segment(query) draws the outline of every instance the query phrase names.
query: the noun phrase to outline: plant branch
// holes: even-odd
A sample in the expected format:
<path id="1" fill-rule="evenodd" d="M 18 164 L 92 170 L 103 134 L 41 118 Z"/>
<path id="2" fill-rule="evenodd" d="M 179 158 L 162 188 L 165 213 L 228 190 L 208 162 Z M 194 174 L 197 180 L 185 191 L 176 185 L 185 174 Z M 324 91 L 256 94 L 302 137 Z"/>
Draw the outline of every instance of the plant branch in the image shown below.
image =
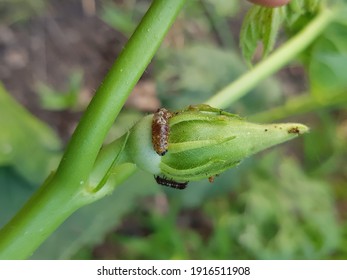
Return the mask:
<path id="1" fill-rule="evenodd" d="M 346 106 L 347 100 L 347 92 L 342 92 L 337 94 L 331 94 L 324 98 L 317 99 L 312 96 L 313 95 L 303 94 L 299 96 L 288 100 L 284 105 L 276 107 L 266 111 L 250 116 L 249 119 L 253 121 L 262 122 L 266 122 L 273 121 L 286 118 L 291 116 L 305 113 L 319 109 L 333 107 L 341 105 L 342 106 Z"/>
<path id="2" fill-rule="evenodd" d="M 245 95 L 261 81 L 273 74 L 294 58 L 314 41 L 322 32 L 334 19 L 337 11 L 326 8 L 300 32 L 266 59 L 256 65 L 253 69 L 242 76 L 237 80 L 224 88 L 205 102 L 208 105 L 219 108 L 228 108 L 231 104 Z"/>

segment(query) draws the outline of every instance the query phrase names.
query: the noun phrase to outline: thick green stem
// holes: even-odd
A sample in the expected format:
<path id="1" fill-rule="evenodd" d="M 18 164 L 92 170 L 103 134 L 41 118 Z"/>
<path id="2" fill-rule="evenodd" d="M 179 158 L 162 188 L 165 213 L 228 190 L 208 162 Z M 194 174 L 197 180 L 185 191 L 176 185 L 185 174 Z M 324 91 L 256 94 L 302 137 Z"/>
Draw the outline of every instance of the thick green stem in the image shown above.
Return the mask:
<path id="1" fill-rule="evenodd" d="M 155 0 L 114 64 L 98 90 L 78 125 L 56 172 L 52 174 L 22 209 L 0 232 L 0 259 L 20 259 L 27 258 L 58 226 L 78 208 L 99 198 L 108 192 L 102 189 L 95 193 L 89 190 L 88 178 L 92 171 L 101 146 L 108 131 L 125 102 L 132 89 L 150 62 L 167 32 L 186 0 Z M 128 175 L 133 172 L 134 166 L 125 166 L 123 171 Z"/>
<path id="2" fill-rule="evenodd" d="M 104 139 L 119 112 L 123 106 L 132 89 L 139 79 L 154 55 L 167 32 L 185 1 L 183 0 L 155 0 L 136 30 L 125 46 L 122 52 L 102 83 L 96 94 L 80 122 L 68 146 L 57 172 L 56 178 L 61 178 L 64 182 L 68 179 L 75 183 L 88 177 Z M 71 171 L 73 167 L 74 172 Z"/>
<path id="3" fill-rule="evenodd" d="M 316 37 L 333 21 L 336 11 L 325 9 L 313 20 L 309 24 L 309 25 L 265 60 L 256 65 L 253 69 L 242 76 L 237 80 L 224 88 L 208 100 L 205 103 L 218 108 L 228 108 L 231 104 L 245 95 L 261 81 L 268 77 L 277 71 L 298 55 L 301 52 L 309 45 L 313 42 Z"/>

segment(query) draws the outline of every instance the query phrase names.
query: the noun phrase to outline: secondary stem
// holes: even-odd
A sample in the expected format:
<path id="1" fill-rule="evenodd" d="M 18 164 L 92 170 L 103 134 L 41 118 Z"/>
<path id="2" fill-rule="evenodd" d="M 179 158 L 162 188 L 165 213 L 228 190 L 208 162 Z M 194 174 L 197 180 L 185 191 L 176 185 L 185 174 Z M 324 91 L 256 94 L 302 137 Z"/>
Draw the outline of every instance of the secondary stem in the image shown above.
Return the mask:
<path id="1" fill-rule="evenodd" d="M 307 27 L 286 43 L 265 60 L 256 65 L 253 69 L 242 76 L 237 80 L 224 88 L 208 100 L 205 103 L 218 108 L 225 108 L 230 106 L 231 104 L 245 95 L 261 81 L 277 71 L 298 55 L 302 51 L 331 23 L 335 15 L 335 11 L 325 9 L 313 20 L 309 23 Z"/>
<path id="2" fill-rule="evenodd" d="M 264 122 L 273 121 L 285 118 L 290 116 L 304 113 L 312 111 L 319 109 L 324 108 L 341 105 L 344 107 L 347 101 L 347 96 L 346 92 L 342 92 L 337 94 L 332 94 L 323 99 L 315 99 L 312 95 L 304 94 L 289 100 L 284 105 L 276 107 L 272 109 L 250 116 L 249 119 L 255 121 L 260 122 Z"/>

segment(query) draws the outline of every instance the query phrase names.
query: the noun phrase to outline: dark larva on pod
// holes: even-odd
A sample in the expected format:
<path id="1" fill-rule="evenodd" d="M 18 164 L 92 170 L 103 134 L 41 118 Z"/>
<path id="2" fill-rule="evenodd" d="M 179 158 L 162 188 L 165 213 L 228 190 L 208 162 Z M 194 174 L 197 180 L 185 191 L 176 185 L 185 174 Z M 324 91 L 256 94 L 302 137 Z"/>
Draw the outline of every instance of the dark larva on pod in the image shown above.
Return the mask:
<path id="1" fill-rule="evenodd" d="M 152 144 L 154 149 L 158 155 L 163 156 L 167 152 L 168 148 L 168 140 L 170 131 L 168 122 L 170 117 L 172 116 L 172 113 L 165 109 L 166 108 L 162 108 L 157 110 L 153 117 L 152 124 Z"/>
<path id="2" fill-rule="evenodd" d="M 188 183 L 189 182 L 177 182 L 173 180 L 168 179 L 164 177 L 157 176 L 155 175 L 154 177 L 157 183 L 161 185 L 167 186 L 172 188 L 182 190 L 186 188 Z"/>

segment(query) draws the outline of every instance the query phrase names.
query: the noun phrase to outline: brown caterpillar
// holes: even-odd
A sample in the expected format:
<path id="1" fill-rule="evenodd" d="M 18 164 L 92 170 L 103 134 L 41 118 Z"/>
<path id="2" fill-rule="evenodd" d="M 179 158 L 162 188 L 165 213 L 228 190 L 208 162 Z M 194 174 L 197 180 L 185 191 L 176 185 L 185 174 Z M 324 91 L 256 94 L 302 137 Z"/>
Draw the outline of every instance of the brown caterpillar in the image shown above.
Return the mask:
<path id="1" fill-rule="evenodd" d="M 152 124 L 152 143 L 153 147 L 157 154 L 161 156 L 165 155 L 168 149 L 168 140 L 170 131 L 168 122 L 170 118 L 173 114 L 164 108 L 162 108 L 157 110 L 153 117 Z"/>
<path id="2" fill-rule="evenodd" d="M 167 186 L 172 188 L 182 190 L 186 188 L 188 183 L 189 182 L 177 182 L 173 180 L 167 179 L 167 178 L 154 175 L 154 177 L 157 183 L 161 185 Z"/>

